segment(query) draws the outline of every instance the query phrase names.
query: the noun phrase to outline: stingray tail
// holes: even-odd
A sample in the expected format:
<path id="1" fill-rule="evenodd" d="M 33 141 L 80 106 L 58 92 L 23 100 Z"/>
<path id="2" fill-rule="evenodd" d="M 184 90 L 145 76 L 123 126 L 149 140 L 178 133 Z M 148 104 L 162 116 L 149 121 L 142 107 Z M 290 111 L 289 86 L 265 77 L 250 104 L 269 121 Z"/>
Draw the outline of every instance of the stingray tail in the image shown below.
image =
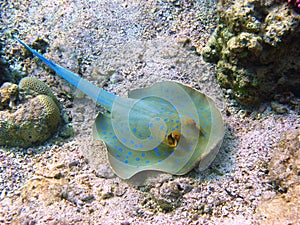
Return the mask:
<path id="1" fill-rule="evenodd" d="M 115 100 L 116 96 L 102 89 L 88 81 L 82 78 L 76 74 L 56 64 L 50 60 L 46 58 L 35 50 L 30 47 L 22 41 L 18 39 L 17 40 L 17 41 L 33 54 L 36 56 L 52 69 L 60 76 L 66 80 L 71 84 L 82 91 L 89 96 L 98 102 L 104 107 L 108 110 L 110 110 L 113 102 Z"/>

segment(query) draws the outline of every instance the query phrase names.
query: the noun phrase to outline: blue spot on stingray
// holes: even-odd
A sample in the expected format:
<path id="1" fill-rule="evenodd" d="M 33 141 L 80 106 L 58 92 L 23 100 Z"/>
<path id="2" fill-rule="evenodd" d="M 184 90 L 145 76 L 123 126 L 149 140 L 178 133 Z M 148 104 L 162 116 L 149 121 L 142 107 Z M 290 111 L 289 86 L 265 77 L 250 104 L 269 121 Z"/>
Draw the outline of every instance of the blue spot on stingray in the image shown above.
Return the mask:
<path id="1" fill-rule="evenodd" d="M 153 127 L 153 124 L 151 123 L 150 122 L 148 126 L 149 128 Z"/>
<path id="2" fill-rule="evenodd" d="M 145 153 L 141 153 L 141 157 L 145 157 Z"/>
<path id="3" fill-rule="evenodd" d="M 162 126 L 161 125 L 160 130 L 164 130 L 164 126 Z"/>
<path id="4" fill-rule="evenodd" d="M 164 155 L 167 156 L 170 154 L 168 152 L 164 152 Z"/>
<path id="5" fill-rule="evenodd" d="M 117 154 L 116 157 L 119 158 L 120 158 L 120 155 Z"/>
<path id="6" fill-rule="evenodd" d="M 130 140 L 130 144 L 134 144 L 134 141 L 132 140 Z"/>
<path id="7" fill-rule="evenodd" d="M 138 134 L 138 137 L 143 137 L 143 135 L 142 134 Z"/>
<path id="8" fill-rule="evenodd" d="M 128 164 L 128 160 L 125 160 L 124 163 L 127 164 Z"/>
<path id="9" fill-rule="evenodd" d="M 102 132 L 102 134 L 106 135 L 108 133 L 106 132 Z"/>
<path id="10" fill-rule="evenodd" d="M 163 161 L 161 159 L 157 161 L 160 163 Z"/>
<path id="11" fill-rule="evenodd" d="M 165 118 L 164 121 L 167 122 L 168 120 L 168 118 Z"/>
<path id="12" fill-rule="evenodd" d="M 156 154 L 156 156 L 160 157 L 158 156 L 162 155 L 158 152 Z"/>
<path id="13" fill-rule="evenodd" d="M 117 139 L 117 136 L 113 136 L 113 139 Z"/>
<path id="14" fill-rule="evenodd" d="M 121 152 L 124 150 L 120 147 L 119 150 Z"/>
<path id="15" fill-rule="evenodd" d="M 179 123 L 180 121 L 181 120 L 176 120 L 176 123 Z"/>
<path id="16" fill-rule="evenodd" d="M 140 161 L 140 157 L 139 159 L 137 156 L 136 161 Z"/>
<path id="17" fill-rule="evenodd" d="M 145 146 L 142 144 L 140 144 L 139 147 L 142 148 Z"/>
<path id="18" fill-rule="evenodd" d="M 181 161 L 178 159 L 176 159 L 177 164 L 179 162 Z"/>
<path id="19" fill-rule="evenodd" d="M 133 128 L 133 132 L 136 133 L 137 131 L 137 129 L 135 128 Z"/>
<path id="20" fill-rule="evenodd" d="M 148 164 L 151 162 L 148 160 L 146 160 L 145 163 Z"/>
<path id="21" fill-rule="evenodd" d="M 187 133 L 190 133 L 190 129 L 189 130 L 188 128 Z"/>
<path id="22" fill-rule="evenodd" d="M 160 121 L 160 120 L 159 116 L 157 119 L 156 117 L 156 121 Z"/>
<path id="23" fill-rule="evenodd" d="M 151 136 L 149 136 L 148 139 L 151 140 L 154 138 Z"/>
<path id="24" fill-rule="evenodd" d="M 122 142 L 126 143 L 127 141 L 127 139 L 126 138 L 122 138 Z"/>
<path id="25" fill-rule="evenodd" d="M 158 147 L 157 147 L 153 149 L 156 153 L 157 152 L 159 151 Z"/>
<path id="26" fill-rule="evenodd" d="M 130 152 L 129 150 L 128 155 L 131 156 L 132 154 L 131 150 Z"/>

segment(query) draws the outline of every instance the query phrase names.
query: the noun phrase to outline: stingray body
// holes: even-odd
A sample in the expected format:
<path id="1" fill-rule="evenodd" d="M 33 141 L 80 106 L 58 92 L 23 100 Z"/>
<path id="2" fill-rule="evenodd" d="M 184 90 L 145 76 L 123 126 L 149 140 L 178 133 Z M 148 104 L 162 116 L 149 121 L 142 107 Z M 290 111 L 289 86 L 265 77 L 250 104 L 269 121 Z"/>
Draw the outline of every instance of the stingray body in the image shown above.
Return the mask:
<path id="1" fill-rule="evenodd" d="M 59 66 L 52 62 L 20 40 L 18 41 L 59 75 L 73 85 L 95 100 L 107 110 L 98 115 L 95 121 L 94 128 L 94 135 L 96 139 L 100 139 L 104 141 L 108 150 L 108 159 L 115 173 L 120 177 L 124 179 L 128 179 L 140 171 L 153 170 L 179 175 L 187 173 L 198 164 L 201 171 L 205 169 L 212 161 L 217 153 L 224 135 L 224 127 L 221 115 L 211 99 L 205 95 L 191 88 L 176 82 L 166 81 L 154 84 L 151 87 L 130 91 L 128 98 L 119 97 L 100 88 L 70 71 Z"/>

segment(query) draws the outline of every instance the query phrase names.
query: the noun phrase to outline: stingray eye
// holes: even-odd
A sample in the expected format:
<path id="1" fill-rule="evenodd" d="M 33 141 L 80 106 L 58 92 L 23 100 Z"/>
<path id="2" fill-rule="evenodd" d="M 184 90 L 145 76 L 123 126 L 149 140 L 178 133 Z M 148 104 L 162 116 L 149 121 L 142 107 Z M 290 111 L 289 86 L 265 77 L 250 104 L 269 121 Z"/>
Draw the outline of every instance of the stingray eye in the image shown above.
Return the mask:
<path id="1" fill-rule="evenodd" d="M 181 135 L 178 131 L 174 131 L 174 132 L 169 133 L 166 138 L 166 144 L 170 146 L 171 147 L 176 147 L 178 144 L 179 138 L 180 140 L 180 135 Z"/>

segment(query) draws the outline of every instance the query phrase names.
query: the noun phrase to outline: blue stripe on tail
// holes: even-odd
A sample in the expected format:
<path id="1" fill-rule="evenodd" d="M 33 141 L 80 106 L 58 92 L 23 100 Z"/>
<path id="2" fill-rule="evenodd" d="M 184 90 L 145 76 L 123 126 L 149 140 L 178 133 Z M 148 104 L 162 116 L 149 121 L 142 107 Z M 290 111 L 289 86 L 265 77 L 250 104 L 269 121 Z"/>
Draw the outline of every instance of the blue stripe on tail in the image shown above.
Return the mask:
<path id="1" fill-rule="evenodd" d="M 102 89 L 88 81 L 82 78 L 76 74 L 54 63 L 35 50 L 30 47 L 22 41 L 18 39 L 16 40 L 21 44 L 33 54 L 43 61 L 44 63 L 52 69 L 60 76 L 66 80 L 71 84 L 76 87 L 95 100 L 108 110 L 110 110 L 113 102 L 117 96 L 114 95 Z"/>

